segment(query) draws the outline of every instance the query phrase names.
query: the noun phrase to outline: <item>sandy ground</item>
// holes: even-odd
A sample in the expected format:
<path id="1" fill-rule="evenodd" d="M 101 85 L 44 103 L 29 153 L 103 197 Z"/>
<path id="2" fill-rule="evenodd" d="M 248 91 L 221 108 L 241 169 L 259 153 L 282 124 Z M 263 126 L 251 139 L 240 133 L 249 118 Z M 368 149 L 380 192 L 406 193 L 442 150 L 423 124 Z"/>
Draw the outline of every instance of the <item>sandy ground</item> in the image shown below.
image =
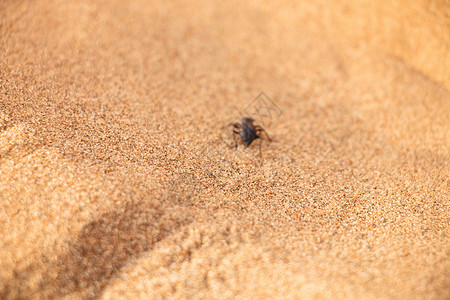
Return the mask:
<path id="1" fill-rule="evenodd" d="M 127 1 L 3 0 L 0 7 L 0 299 L 34 298 L 105 299 L 191 298 L 420 299 L 450 299 L 449 193 L 450 187 L 450 7 L 448 1 L 276 1 L 214 1 Z M 230 149 L 231 129 L 222 126 L 251 113 L 274 140 L 263 143 L 261 157 L 257 141 L 248 148 Z M 252 101 L 263 91 L 272 102 Z"/>

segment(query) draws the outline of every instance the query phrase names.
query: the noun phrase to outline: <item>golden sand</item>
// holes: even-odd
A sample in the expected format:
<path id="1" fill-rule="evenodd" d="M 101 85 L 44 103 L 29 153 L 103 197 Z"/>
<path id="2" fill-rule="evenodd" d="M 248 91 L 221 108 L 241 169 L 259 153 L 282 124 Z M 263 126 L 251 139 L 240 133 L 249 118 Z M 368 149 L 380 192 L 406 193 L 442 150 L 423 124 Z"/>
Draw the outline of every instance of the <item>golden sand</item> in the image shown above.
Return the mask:
<path id="1" fill-rule="evenodd" d="M 5 0 L 0 7 L 0 299 L 90 298 L 167 298 L 450 299 L 449 193 L 450 187 L 450 6 L 447 1 L 324 1 L 239 2 L 165 1 L 17 1 Z M 225 142 L 231 141 L 222 127 L 259 107 L 252 101 L 263 91 L 275 109 L 270 117 L 256 116 L 274 141 L 263 141 L 261 157 L 257 141 L 248 148 L 230 149 Z"/>

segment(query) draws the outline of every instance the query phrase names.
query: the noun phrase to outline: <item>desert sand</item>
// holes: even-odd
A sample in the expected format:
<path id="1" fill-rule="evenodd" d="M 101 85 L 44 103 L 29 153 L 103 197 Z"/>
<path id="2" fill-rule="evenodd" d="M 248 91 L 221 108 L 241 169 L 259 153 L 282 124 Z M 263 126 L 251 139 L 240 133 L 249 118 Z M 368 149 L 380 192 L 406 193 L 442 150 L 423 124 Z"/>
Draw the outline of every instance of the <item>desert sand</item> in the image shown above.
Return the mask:
<path id="1" fill-rule="evenodd" d="M 123 1 L 3 0 L 0 5 L 0 299 L 159 299 L 163 298 L 226 299 L 450 299 L 449 191 L 450 187 L 450 5 L 448 1 L 242 1 Z M 232 129 L 226 125 L 252 115 L 273 140 L 257 140 L 249 147 L 230 148 Z"/>

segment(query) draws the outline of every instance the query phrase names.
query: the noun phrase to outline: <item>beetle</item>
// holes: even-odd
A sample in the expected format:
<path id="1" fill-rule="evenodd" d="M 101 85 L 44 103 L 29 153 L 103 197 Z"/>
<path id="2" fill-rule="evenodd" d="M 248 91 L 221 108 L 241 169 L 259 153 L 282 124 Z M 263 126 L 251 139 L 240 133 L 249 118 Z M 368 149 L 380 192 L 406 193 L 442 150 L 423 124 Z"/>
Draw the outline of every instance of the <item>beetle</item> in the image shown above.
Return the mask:
<path id="1" fill-rule="evenodd" d="M 246 147 L 250 146 L 253 141 L 260 138 L 260 146 L 259 144 L 260 153 L 261 155 L 262 137 L 262 132 L 270 143 L 271 139 L 265 130 L 260 126 L 255 124 L 255 120 L 249 117 L 245 117 L 240 120 L 242 122 L 232 123 L 228 125 L 233 127 L 233 136 L 235 144 L 233 148 L 237 149 L 238 143 L 237 145 L 236 135 L 239 135 Z"/>

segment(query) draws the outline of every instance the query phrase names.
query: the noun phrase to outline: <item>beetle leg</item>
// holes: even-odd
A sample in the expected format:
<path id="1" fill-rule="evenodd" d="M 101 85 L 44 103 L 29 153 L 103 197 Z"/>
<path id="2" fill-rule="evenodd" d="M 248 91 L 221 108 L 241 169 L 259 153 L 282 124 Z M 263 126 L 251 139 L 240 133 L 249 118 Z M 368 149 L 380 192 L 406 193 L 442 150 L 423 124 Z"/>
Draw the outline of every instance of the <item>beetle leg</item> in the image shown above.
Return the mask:
<path id="1" fill-rule="evenodd" d="M 236 134 L 238 134 L 240 133 L 234 130 L 233 131 L 233 136 L 234 142 L 234 146 L 229 144 L 225 141 L 224 141 L 226 145 L 230 148 L 234 148 L 237 149 L 237 145 Z"/>
<path id="2" fill-rule="evenodd" d="M 260 139 L 259 151 L 259 155 L 262 156 L 262 151 L 261 151 L 263 139 Z"/>
<path id="3" fill-rule="evenodd" d="M 239 130 L 241 126 L 241 124 L 239 123 L 230 123 L 220 128 L 222 129 L 232 126 L 235 128 L 233 129 L 237 129 Z"/>
<path id="4" fill-rule="evenodd" d="M 236 129 L 240 129 L 241 125 L 240 123 L 230 123 L 224 127 L 227 127 L 232 126 Z"/>
<path id="5" fill-rule="evenodd" d="M 237 147 L 238 145 L 237 146 L 236 134 L 240 135 L 239 134 L 241 133 L 237 132 L 239 131 L 233 130 L 233 137 L 235 144 L 235 149 L 237 149 Z"/>
<path id="6" fill-rule="evenodd" d="M 272 141 L 270 137 L 267 133 L 263 128 L 259 126 L 255 126 L 255 129 L 258 133 L 258 131 L 260 132 L 264 132 L 264 133 L 268 140 L 269 141 L 271 142 Z"/>

